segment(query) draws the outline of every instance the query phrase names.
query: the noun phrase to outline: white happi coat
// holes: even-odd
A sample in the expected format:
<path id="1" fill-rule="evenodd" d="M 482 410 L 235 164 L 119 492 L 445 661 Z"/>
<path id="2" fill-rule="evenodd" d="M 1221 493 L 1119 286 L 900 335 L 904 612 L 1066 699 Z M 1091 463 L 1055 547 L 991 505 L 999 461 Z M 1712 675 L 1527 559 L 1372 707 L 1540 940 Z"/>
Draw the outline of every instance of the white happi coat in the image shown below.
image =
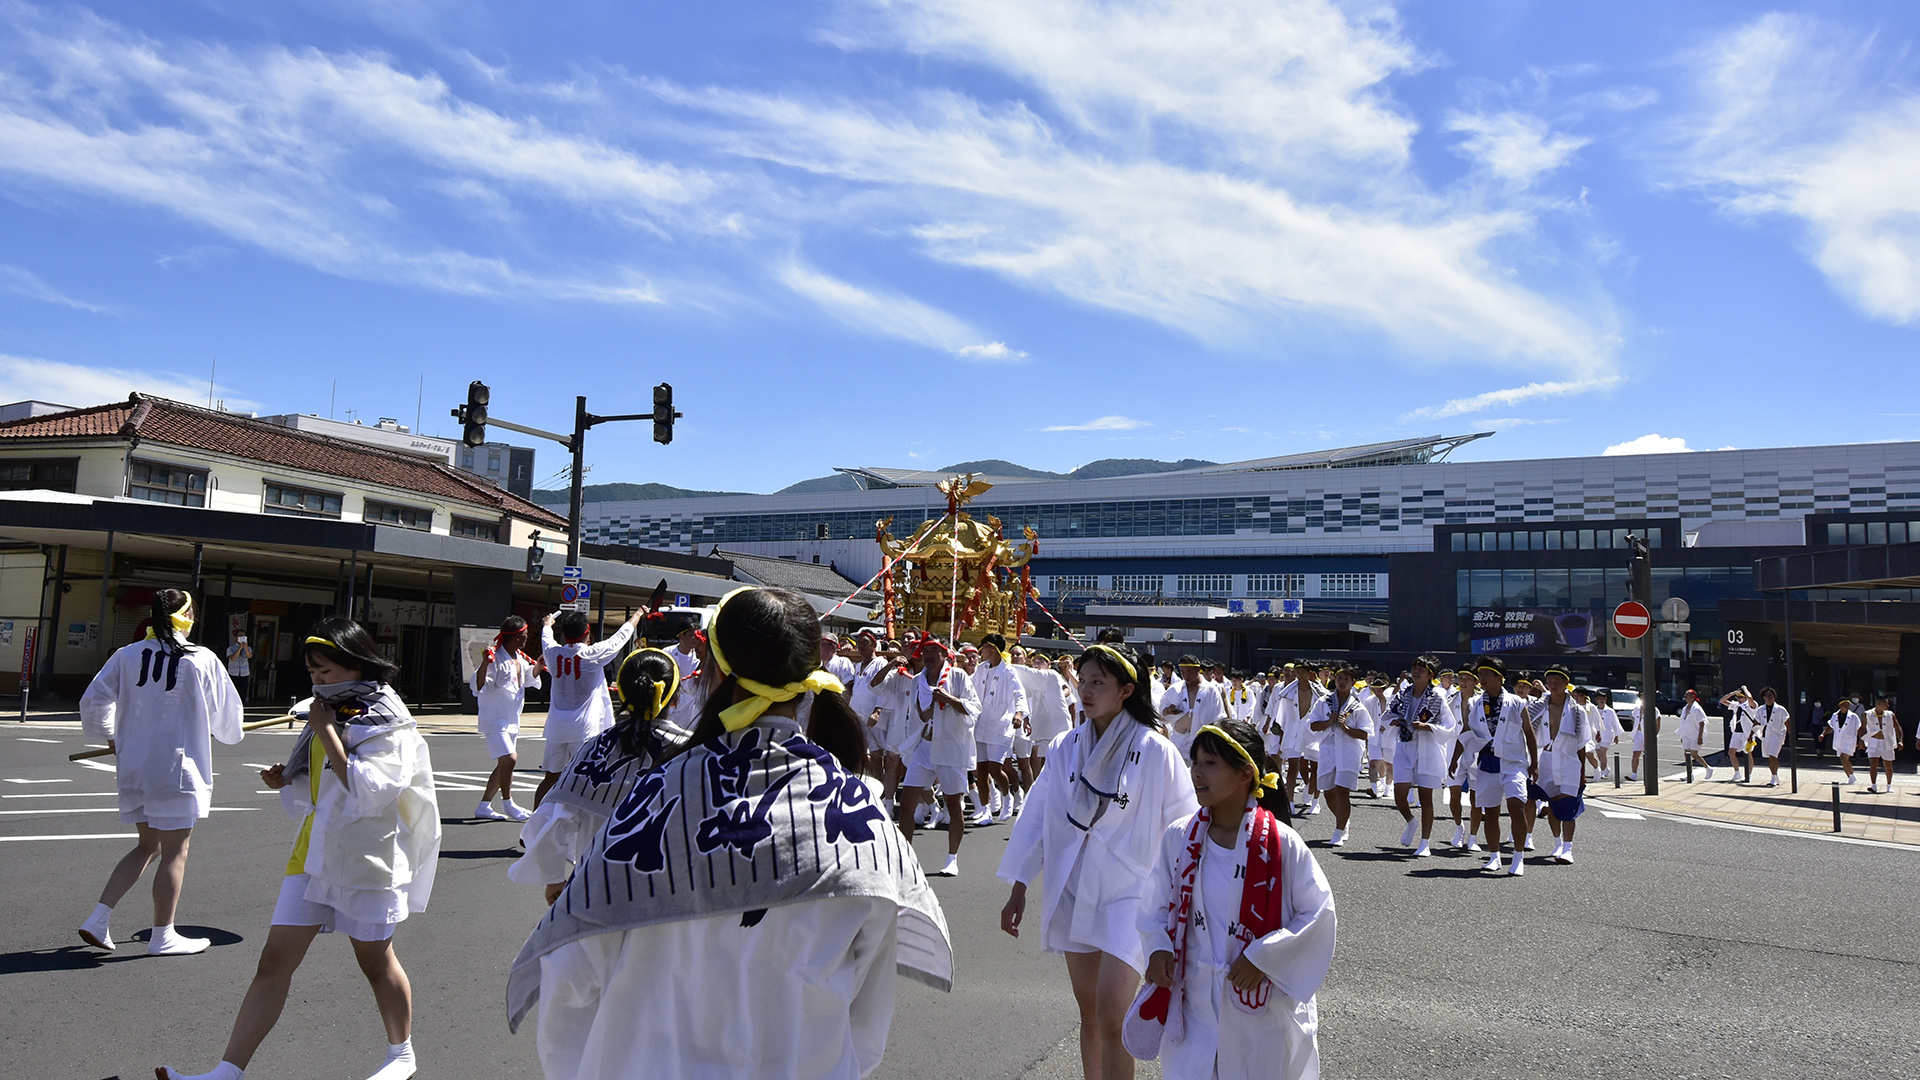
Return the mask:
<path id="1" fill-rule="evenodd" d="M 614 718 L 605 669 L 633 635 L 633 625 L 625 624 L 603 642 L 559 644 L 548 625 L 542 632 L 544 662 L 549 674 L 551 693 L 544 735 L 548 743 L 581 743 L 612 726 Z"/>
<path id="2" fill-rule="evenodd" d="M 121 811 L 142 810 L 152 818 L 204 818 L 209 813 L 211 798 L 211 738 L 230 745 L 242 741 L 242 705 L 220 658 L 209 649 L 191 646 L 176 656 L 151 637 L 116 650 L 90 683 L 79 704 L 83 730 L 90 738 L 114 740 L 117 760 L 116 778 Z"/>
<path id="3" fill-rule="evenodd" d="M 1756 705 L 1754 711 L 1760 735 L 1763 754 L 1768 757 L 1778 757 L 1785 740 L 1790 716 L 1786 708 L 1775 703 L 1771 707 L 1764 704 Z"/>
<path id="4" fill-rule="evenodd" d="M 304 899 L 328 905 L 353 919 L 371 923 L 393 923 L 426 909 L 435 879 L 441 840 L 441 826 L 428 747 L 401 701 L 388 687 L 380 686 L 380 703 L 389 717 L 400 717 L 402 722 L 347 726 L 341 740 L 347 752 L 350 782 L 344 785 L 323 755 L 318 803 L 310 801 L 310 782 L 304 775 L 279 791 L 285 810 L 297 821 L 314 812 L 314 821 L 301 871 L 310 876 Z"/>
<path id="5" fill-rule="evenodd" d="M 1844 717 L 1838 711 L 1828 719 L 1827 726 L 1832 732 L 1833 748 L 1837 754 L 1854 755 L 1859 751 L 1861 734 L 1863 725 L 1859 714 L 1849 709 Z"/>
<path id="6" fill-rule="evenodd" d="M 1184 1034 L 1178 1042 L 1163 1042 L 1159 1059 L 1165 1080 L 1319 1080 L 1316 995 L 1331 967 L 1337 936 L 1337 916 L 1328 881 L 1301 836 L 1281 823 L 1282 912 L 1280 928 L 1247 944 L 1243 954 L 1273 982 L 1274 993 L 1260 1013 L 1249 1013 L 1238 1002 L 1226 977 L 1234 956 L 1211 956 L 1207 933 L 1189 928 L 1183 1006 Z M 1210 860 L 1234 858 L 1240 880 L 1245 881 L 1246 837 L 1244 827 L 1231 853 L 1207 840 L 1195 878 L 1192 902 L 1194 911 L 1220 913 L 1237 922 L 1242 898 L 1237 889 L 1232 897 L 1210 897 L 1205 889 Z M 1176 898 L 1189 818 L 1178 821 L 1163 834 L 1154 878 L 1155 899 Z M 1139 929 L 1148 952 L 1168 949 L 1165 906 L 1151 902 L 1143 905 Z"/>
<path id="7" fill-rule="evenodd" d="M 1162 693 L 1158 701 L 1158 707 L 1167 725 L 1167 737 L 1180 752 L 1182 758 L 1190 760 L 1191 747 L 1201 727 L 1218 723 L 1225 713 L 1218 688 L 1202 679 L 1197 689 L 1190 691 L 1184 679 L 1180 679 Z M 1182 733 L 1176 726 L 1185 721 L 1188 729 Z"/>
<path id="8" fill-rule="evenodd" d="M 1890 711 L 1880 715 L 1869 709 L 1862 717 L 1863 730 L 1870 756 L 1877 751 L 1890 758 L 1894 749 L 1901 740 L 1896 714 Z"/>
<path id="9" fill-rule="evenodd" d="M 873 678 L 885 670 L 888 663 L 887 658 L 877 655 L 857 667 L 851 679 L 845 682 L 849 689 L 849 707 L 863 723 L 869 720 L 873 711 L 881 705 L 878 689 L 872 685 Z"/>
<path id="10" fill-rule="evenodd" d="M 1412 729 L 1413 740 L 1417 748 L 1417 771 L 1445 776 L 1448 772 L 1455 742 L 1460 730 L 1459 718 L 1447 696 L 1436 684 L 1434 698 L 1440 706 L 1439 715 L 1426 721 L 1434 726 L 1432 730 Z M 1383 723 L 1385 731 L 1383 738 L 1390 745 L 1399 741 L 1399 734 L 1394 719 L 1402 701 L 1408 702 L 1406 708 L 1417 710 L 1422 697 L 1410 688 L 1396 698 Z M 1411 783 L 1414 777 L 1395 774 L 1395 783 Z"/>
<path id="11" fill-rule="evenodd" d="M 537 669 L 531 661 L 516 651 L 510 653 L 502 647 L 494 648 L 495 659 L 475 675 L 483 676 L 476 690 L 476 702 L 479 729 L 484 732 L 519 723 L 527 689 L 538 683 Z"/>
<path id="12" fill-rule="evenodd" d="M 1367 737 L 1355 738 L 1342 729 L 1342 724 L 1335 724 L 1315 733 L 1322 737 L 1320 761 L 1325 768 L 1330 770 L 1361 769 L 1367 761 Z M 1356 686 L 1338 706 L 1338 711 L 1345 713 L 1344 726 L 1372 734 L 1373 716 L 1362 701 L 1360 689 Z M 1336 717 L 1336 691 L 1331 689 L 1316 700 L 1307 719 L 1307 727 Z"/>
<path id="13" fill-rule="evenodd" d="M 1679 719 L 1679 737 L 1683 749 L 1701 749 L 1705 743 L 1704 733 L 1707 717 L 1704 708 L 1697 700 L 1683 707 Z"/>
<path id="14" fill-rule="evenodd" d="M 1229 683 L 1221 692 L 1225 714 L 1228 718 L 1246 721 L 1252 718 L 1256 703 L 1257 689 L 1243 683 L 1237 690 Z"/>
<path id="15" fill-rule="evenodd" d="M 1543 715 L 1547 723 L 1545 739 L 1540 743 L 1539 770 L 1541 783 L 1567 794 L 1578 794 L 1585 777 L 1585 752 L 1593 746 L 1593 725 L 1585 710 L 1569 697 L 1563 703 L 1558 736 L 1552 731 L 1553 711 L 1550 700 L 1543 700 Z"/>
<path id="16" fill-rule="evenodd" d="M 1055 739 L 1074 725 L 1069 712 L 1064 682 L 1057 672 L 1047 668 L 1024 667 L 1016 671 L 1026 691 L 1032 740 L 1035 746 L 1043 750 Z"/>
<path id="17" fill-rule="evenodd" d="M 940 682 L 942 689 L 963 703 L 959 708 L 936 703 L 930 708 L 924 723 L 918 708 L 922 687 L 928 686 L 927 673 L 924 669 L 907 684 L 904 702 L 907 723 L 913 730 L 912 741 L 924 738 L 924 725 L 929 724 L 932 729 L 928 760 L 931 765 L 971 770 L 977 765 L 976 722 L 980 707 L 972 679 L 956 665 L 945 664 Z"/>
<path id="18" fill-rule="evenodd" d="M 1010 885 L 1044 879 L 1038 920 L 1025 923 L 1045 945 L 1047 929 L 1057 917 L 1071 927 L 1071 940 L 1097 946 L 1144 974 L 1146 958 L 1137 929 L 1141 907 L 1159 899 L 1151 894 L 1150 874 L 1157 860 L 1161 836 L 1170 824 L 1198 810 L 1189 768 L 1168 738 L 1143 726 L 1118 782 L 1117 794 L 1088 831 L 1075 827 L 1067 817 L 1071 787 L 1098 739 L 1090 720 L 1057 737 L 1014 825 L 997 874 Z M 1071 910 L 1061 910 L 1070 879 L 1075 893 Z M 1110 723 L 1138 724 L 1124 713 Z"/>
<path id="19" fill-rule="evenodd" d="M 1004 658 L 998 664 L 990 665 L 983 660 L 975 669 L 972 679 L 979 702 L 979 711 L 975 721 L 975 739 L 992 746 L 1004 746 L 1012 743 L 1016 716 L 1029 713 L 1029 704 L 1024 686 L 1012 664 Z"/>

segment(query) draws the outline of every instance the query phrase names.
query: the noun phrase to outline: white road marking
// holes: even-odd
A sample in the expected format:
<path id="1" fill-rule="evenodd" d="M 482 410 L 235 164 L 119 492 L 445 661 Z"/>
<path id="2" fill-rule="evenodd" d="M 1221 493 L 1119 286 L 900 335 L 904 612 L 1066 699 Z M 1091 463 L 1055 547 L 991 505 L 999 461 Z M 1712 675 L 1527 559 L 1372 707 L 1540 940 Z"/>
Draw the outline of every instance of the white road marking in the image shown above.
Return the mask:
<path id="1" fill-rule="evenodd" d="M 1613 811 L 1601 810 L 1603 817 L 1615 819 L 1645 820 L 1645 815 L 1637 813 L 1620 811 Z"/>
<path id="2" fill-rule="evenodd" d="M 73 763 L 85 768 L 110 773 L 117 773 L 117 767 L 113 765 L 103 764 L 97 761 L 91 760 L 81 760 Z"/>
<path id="3" fill-rule="evenodd" d="M 17 741 L 59 745 L 63 740 L 58 740 L 24 737 L 18 737 Z"/>
<path id="4" fill-rule="evenodd" d="M 55 793 L 28 793 L 16 794 L 12 793 L 0 795 L 4 799 L 65 797 L 116 797 L 119 792 L 92 792 L 64 791 Z"/>
<path id="5" fill-rule="evenodd" d="M 243 763 L 246 767 L 264 770 L 273 768 L 276 763 L 272 764 L 250 763 Z"/>
<path id="6" fill-rule="evenodd" d="M 35 784 L 42 784 L 63 783 L 72 782 L 71 778 L 43 779 L 11 778 L 6 778 L 5 782 L 9 783 L 26 785 Z"/>
<path id="7" fill-rule="evenodd" d="M 125 834 L 71 834 L 12 836 L 0 836 L 0 842 L 51 841 L 84 840 L 93 839 L 128 839 L 137 838 L 138 833 L 127 833 Z"/>
<path id="8" fill-rule="evenodd" d="M 16 816 L 21 815 L 70 814 L 95 813 L 118 813 L 118 807 L 69 807 L 43 810 L 36 809 L 26 810 L 0 810 L 0 815 Z M 257 810 L 257 807 L 210 807 L 211 812 L 232 812 Z"/>

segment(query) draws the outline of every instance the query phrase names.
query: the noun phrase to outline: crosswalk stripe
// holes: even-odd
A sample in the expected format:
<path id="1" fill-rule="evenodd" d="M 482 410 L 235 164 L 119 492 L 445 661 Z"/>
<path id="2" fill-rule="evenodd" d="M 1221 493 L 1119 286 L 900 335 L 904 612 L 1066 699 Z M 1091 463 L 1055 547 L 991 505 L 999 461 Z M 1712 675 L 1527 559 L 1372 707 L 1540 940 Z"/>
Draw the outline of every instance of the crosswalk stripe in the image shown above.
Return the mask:
<path id="1" fill-rule="evenodd" d="M 0 836 L 0 842 L 51 841 L 101 839 L 128 839 L 137 838 L 138 833 L 126 833 L 122 834 L 69 834 L 10 836 Z"/>

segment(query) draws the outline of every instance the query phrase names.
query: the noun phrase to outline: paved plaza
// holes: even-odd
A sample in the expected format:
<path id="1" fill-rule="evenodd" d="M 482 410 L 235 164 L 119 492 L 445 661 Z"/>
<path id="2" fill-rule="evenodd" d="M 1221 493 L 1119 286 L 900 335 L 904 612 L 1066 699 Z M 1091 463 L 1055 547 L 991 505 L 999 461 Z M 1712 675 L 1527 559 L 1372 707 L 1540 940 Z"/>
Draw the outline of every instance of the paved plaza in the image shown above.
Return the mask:
<path id="1" fill-rule="evenodd" d="M 1316 852 L 1331 879 L 1341 918 L 1339 953 L 1319 1002 L 1327 1077 L 1720 1077 L 1920 1074 L 1920 1055 L 1903 1036 L 1864 1042 L 1866 1033 L 1901 1033 L 1920 1012 L 1920 943 L 1910 931 L 1911 896 L 1920 885 L 1920 848 L 1675 816 L 1695 799 L 1755 803 L 1759 792 L 1733 785 L 1671 781 L 1658 801 L 1605 787 L 1581 825 L 1575 866 L 1532 864 L 1523 879 L 1483 877 L 1467 854 L 1412 860 L 1395 846 L 1400 820 L 1388 805 L 1360 799 L 1349 846 Z M 180 924 L 215 941 L 200 957 L 148 958 L 135 943 L 108 957 L 80 944 L 73 932 L 132 833 L 113 813 L 111 758 L 91 766 L 66 759 L 88 745 L 74 724 L 51 715 L 0 729 L 0 888 L 9 917 L 0 928 L 0 978 L 11 1016 L 0 1035 L 0 1076 L 144 1079 L 160 1061 L 204 1069 L 216 1059 L 263 939 L 293 826 L 252 772 L 284 756 L 292 737 L 276 729 L 216 750 L 215 813 L 196 830 Z M 468 717 L 426 718 L 446 834 L 432 909 L 402 927 L 396 946 L 414 981 L 421 1077 L 539 1077 L 533 1030 L 508 1034 L 503 1009 L 505 967 L 542 908 L 536 893 L 506 881 L 517 826 L 468 819 L 487 760 Z M 883 1077 L 1076 1078 L 1075 1018 L 1062 963 L 996 930 L 1005 888 L 992 877 L 1009 827 L 971 830 L 957 879 L 934 879 L 955 938 L 956 990 L 944 996 L 903 980 Z M 359 1080 L 377 1063 L 380 1028 L 345 942 L 322 938 L 297 976 L 286 1014 L 248 1072 L 260 1080 Z M 123 942 L 144 929 L 149 910 L 145 882 L 120 905 L 114 929 Z M 1302 834 L 1323 841 L 1331 825 L 1324 813 L 1303 823 Z M 943 838 L 922 834 L 922 858 L 935 859 Z M 1802 799 L 1826 797 L 1803 769 Z M 1883 805 L 1914 806 L 1911 792 Z"/>

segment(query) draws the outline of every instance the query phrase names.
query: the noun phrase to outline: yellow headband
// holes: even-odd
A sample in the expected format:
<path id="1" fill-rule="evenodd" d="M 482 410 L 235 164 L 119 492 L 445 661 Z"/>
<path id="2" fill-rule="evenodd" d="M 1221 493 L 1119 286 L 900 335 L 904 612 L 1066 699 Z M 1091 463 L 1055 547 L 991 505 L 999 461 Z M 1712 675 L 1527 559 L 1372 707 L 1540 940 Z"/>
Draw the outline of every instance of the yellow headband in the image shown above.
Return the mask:
<path id="1" fill-rule="evenodd" d="M 189 634 L 194 624 L 191 605 L 190 603 L 169 615 L 169 620 L 176 632 L 183 636 Z"/>
<path id="2" fill-rule="evenodd" d="M 1097 643 L 1087 647 L 1086 652 L 1096 652 L 1106 657 L 1118 665 L 1132 683 L 1138 684 L 1138 676 L 1135 667 L 1116 650 L 1102 643 Z"/>
<path id="3" fill-rule="evenodd" d="M 726 731 L 738 731 L 750 725 L 774 704 L 791 700 L 806 692 L 843 692 L 844 688 L 838 679 L 823 670 L 816 668 L 800 681 L 777 687 L 735 674 L 719 643 L 717 625 L 727 603 L 741 593 L 752 591 L 754 587 L 749 586 L 730 591 L 717 605 L 712 623 L 708 629 L 708 648 L 717 668 L 724 675 L 733 677 L 738 685 L 754 696 L 733 704 L 720 713 Z"/>
<path id="4" fill-rule="evenodd" d="M 338 650 L 340 647 L 334 642 L 321 636 L 308 636 L 305 640 L 304 644 L 311 645 L 317 644 Z"/>
<path id="5" fill-rule="evenodd" d="M 1254 767 L 1256 776 L 1251 793 L 1256 800 L 1268 791 L 1277 791 L 1280 785 L 1280 778 L 1277 773 L 1260 774 L 1257 766 L 1246 749 L 1235 739 L 1221 728 L 1213 725 L 1206 725 L 1201 728 L 1199 734 L 1211 733 L 1219 738 L 1232 748 L 1245 764 Z"/>
<path id="6" fill-rule="evenodd" d="M 658 655 L 665 660 L 670 673 L 668 681 L 664 684 L 656 682 L 652 684 L 654 700 L 651 714 L 646 718 L 650 720 L 656 718 L 660 715 L 667 701 L 673 698 L 681 682 L 681 677 L 679 667 L 666 652 L 658 648 L 648 647 L 637 650 L 629 656 L 627 661 L 623 661 L 622 666 L 640 656 L 649 653 Z M 629 708 L 633 708 L 633 703 L 627 702 L 619 681 L 616 677 L 614 689 Z"/>

